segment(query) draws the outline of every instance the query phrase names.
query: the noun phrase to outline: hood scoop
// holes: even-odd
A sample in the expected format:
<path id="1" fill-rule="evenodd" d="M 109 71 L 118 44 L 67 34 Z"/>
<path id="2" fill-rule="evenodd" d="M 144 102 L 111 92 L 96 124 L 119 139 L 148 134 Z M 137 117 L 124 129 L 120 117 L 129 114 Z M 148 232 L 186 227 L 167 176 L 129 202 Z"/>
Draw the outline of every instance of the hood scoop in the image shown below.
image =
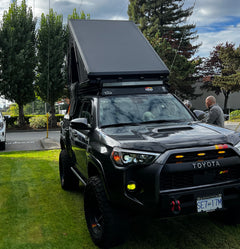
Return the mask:
<path id="1" fill-rule="evenodd" d="M 170 126 L 164 127 L 166 126 L 159 128 L 160 127 L 153 129 L 153 132 L 157 133 L 162 132 L 168 132 L 188 130 L 192 130 L 194 128 L 189 125 L 183 125 L 181 126 Z"/>

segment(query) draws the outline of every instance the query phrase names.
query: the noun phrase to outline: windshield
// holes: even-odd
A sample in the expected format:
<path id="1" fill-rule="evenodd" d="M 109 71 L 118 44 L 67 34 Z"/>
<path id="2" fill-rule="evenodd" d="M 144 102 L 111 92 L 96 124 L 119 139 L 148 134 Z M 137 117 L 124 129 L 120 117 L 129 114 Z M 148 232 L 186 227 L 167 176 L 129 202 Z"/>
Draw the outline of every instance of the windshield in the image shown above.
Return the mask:
<path id="1" fill-rule="evenodd" d="M 109 96 L 100 98 L 100 108 L 99 123 L 101 127 L 106 126 L 126 124 L 135 124 L 151 122 L 169 122 L 190 121 L 194 120 L 190 114 L 182 104 L 173 95 L 169 94 L 153 94 L 149 95 L 145 94 L 146 95 L 133 95 Z"/>

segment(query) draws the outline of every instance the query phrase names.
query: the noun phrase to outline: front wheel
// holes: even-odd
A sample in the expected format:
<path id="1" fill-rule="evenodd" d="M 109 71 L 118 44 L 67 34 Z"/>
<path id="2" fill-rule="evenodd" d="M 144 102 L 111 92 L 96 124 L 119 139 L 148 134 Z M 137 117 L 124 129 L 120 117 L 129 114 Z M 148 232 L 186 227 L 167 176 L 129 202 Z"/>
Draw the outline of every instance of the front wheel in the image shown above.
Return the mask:
<path id="1" fill-rule="evenodd" d="M 99 177 L 95 176 L 90 178 L 86 186 L 84 196 L 84 206 L 85 216 L 89 232 L 93 241 L 98 247 L 103 248 L 110 248 L 117 245 L 123 243 L 126 237 L 127 233 L 127 220 L 125 216 L 120 214 L 116 209 L 112 208 L 108 200 L 102 183 Z"/>

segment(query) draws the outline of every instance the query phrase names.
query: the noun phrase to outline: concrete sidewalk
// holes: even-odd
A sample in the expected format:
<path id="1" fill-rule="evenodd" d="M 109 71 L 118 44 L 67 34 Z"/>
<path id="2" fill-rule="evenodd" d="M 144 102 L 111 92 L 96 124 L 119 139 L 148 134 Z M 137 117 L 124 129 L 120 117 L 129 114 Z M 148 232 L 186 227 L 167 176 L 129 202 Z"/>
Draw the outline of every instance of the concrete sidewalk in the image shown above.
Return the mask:
<path id="1" fill-rule="evenodd" d="M 60 149 L 60 143 L 51 138 L 42 138 L 41 140 L 40 138 L 40 143 L 43 149 L 45 150 L 49 150 Z"/>

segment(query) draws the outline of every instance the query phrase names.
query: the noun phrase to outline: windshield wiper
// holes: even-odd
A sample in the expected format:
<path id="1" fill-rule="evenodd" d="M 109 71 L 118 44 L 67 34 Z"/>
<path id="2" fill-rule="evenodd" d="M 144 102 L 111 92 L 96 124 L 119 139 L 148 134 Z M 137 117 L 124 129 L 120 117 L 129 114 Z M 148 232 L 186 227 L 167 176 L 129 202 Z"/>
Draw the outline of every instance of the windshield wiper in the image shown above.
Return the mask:
<path id="1" fill-rule="evenodd" d="M 141 123 L 118 123 L 117 124 L 113 124 L 103 125 L 99 127 L 101 128 L 116 127 L 127 126 L 137 126 Z"/>

